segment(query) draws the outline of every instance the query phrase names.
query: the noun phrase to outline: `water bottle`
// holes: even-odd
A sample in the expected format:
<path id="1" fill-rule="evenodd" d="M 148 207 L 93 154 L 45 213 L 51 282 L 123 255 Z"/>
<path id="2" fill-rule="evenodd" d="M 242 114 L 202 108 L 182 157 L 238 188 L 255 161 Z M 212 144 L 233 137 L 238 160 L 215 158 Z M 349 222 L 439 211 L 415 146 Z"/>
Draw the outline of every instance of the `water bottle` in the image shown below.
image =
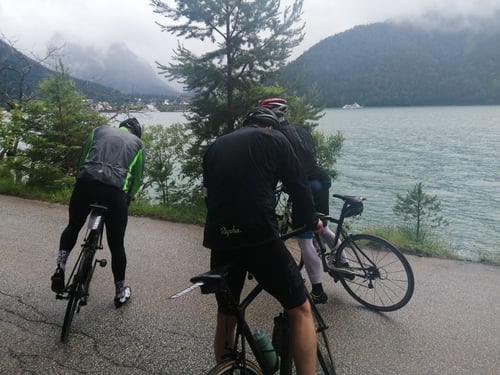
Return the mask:
<path id="1" fill-rule="evenodd" d="M 279 362 L 279 357 L 268 337 L 264 331 L 258 328 L 254 333 L 253 337 L 257 345 L 263 353 L 266 360 L 269 366 L 274 373 L 277 369 L 278 371 L 280 360 Z"/>

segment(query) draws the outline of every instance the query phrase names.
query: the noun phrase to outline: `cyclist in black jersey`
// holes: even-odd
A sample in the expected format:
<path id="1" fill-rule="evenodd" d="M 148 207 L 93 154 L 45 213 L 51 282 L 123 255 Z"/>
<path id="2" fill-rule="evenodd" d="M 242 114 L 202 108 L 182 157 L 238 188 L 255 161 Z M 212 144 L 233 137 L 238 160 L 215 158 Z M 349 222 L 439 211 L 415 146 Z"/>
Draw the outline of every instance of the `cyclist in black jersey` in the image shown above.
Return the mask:
<path id="1" fill-rule="evenodd" d="M 252 273 L 265 290 L 275 297 L 289 313 L 294 339 L 291 347 L 298 374 L 314 374 L 316 365 L 316 336 L 310 308 L 304 292 L 303 282 L 295 261 L 280 238 L 274 208 L 274 191 L 278 180 L 286 182 L 290 195 L 294 198 L 297 221 L 299 225 L 306 225 L 312 230 L 322 231 L 322 223 L 315 218 L 312 196 L 306 176 L 288 140 L 279 132 L 271 128 L 277 124 L 277 116 L 266 108 L 255 108 L 246 115 L 242 128 L 219 138 L 208 147 L 203 159 L 203 183 L 206 195 L 207 212 L 203 245 L 211 250 L 211 269 L 236 259 L 239 266 L 229 269 L 228 282 L 232 294 L 239 300 L 247 271 Z M 214 340 L 215 360 L 220 360 L 234 342 L 235 318 L 221 296 L 216 295 L 218 306 L 217 322 Z"/>
<path id="2" fill-rule="evenodd" d="M 327 173 L 317 162 L 316 146 L 311 133 L 303 126 L 289 124 L 285 116 L 288 109 L 288 104 L 286 100 L 282 98 L 266 98 L 260 102 L 260 106 L 271 110 L 278 116 L 279 124 L 276 129 L 283 133 L 290 142 L 304 170 L 310 185 L 313 196 L 316 211 L 326 215 L 329 215 L 329 189 L 331 186 L 331 178 Z M 323 271 L 322 265 L 313 244 L 313 236 L 311 231 L 302 235 L 298 236 L 298 242 L 304 262 L 305 268 L 312 286 L 311 297 L 316 304 L 327 302 L 328 297 L 324 290 L 321 282 Z M 322 233 L 328 246 L 333 246 L 335 239 L 335 235 L 324 222 L 324 229 Z M 292 198 L 293 209 L 292 214 L 294 217 L 295 203 Z"/>
<path id="3" fill-rule="evenodd" d="M 67 226 L 61 234 L 57 259 L 57 268 L 51 279 L 51 289 L 57 293 L 63 291 L 65 286 L 65 277 L 64 272 L 67 259 L 77 240 L 78 235 L 90 211 L 89 204 L 98 203 L 108 208 L 105 218 L 107 240 L 112 256 L 112 268 L 115 284 L 115 296 L 114 301 L 117 308 L 127 302 L 131 295 L 131 288 L 125 285 L 126 257 L 124 246 L 124 238 L 128 217 L 128 204 L 141 185 L 145 159 L 144 145 L 140 138 L 142 133 L 141 126 L 135 118 L 130 118 L 121 122 L 118 128 L 110 126 L 100 126 L 93 130 L 89 136 L 80 158 L 79 168 L 69 206 L 69 221 Z"/>

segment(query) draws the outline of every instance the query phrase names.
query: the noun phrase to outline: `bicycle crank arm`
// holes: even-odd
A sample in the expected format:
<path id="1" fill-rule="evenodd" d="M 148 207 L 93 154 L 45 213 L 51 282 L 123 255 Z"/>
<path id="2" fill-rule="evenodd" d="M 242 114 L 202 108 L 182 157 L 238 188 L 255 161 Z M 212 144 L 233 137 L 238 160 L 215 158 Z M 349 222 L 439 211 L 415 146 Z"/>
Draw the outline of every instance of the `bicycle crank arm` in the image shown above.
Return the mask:
<path id="1" fill-rule="evenodd" d="M 334 266 L 330 266 L 329 271 L 330 274 L 335 276 L 344 278 L 352 280 L 356 277 L 356 273 L 344 268 L 339 268 Z"/>

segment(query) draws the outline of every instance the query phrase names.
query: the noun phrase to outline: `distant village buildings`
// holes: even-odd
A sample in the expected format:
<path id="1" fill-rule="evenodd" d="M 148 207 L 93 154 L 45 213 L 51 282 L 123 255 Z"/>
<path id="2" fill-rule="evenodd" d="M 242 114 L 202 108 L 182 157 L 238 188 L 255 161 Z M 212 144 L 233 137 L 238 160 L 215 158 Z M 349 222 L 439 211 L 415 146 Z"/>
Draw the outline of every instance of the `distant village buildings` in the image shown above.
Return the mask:
<path id="1" fill-rule="evenodd" d="M 165 99 L 151 100 L 147 103 L 141 98 L 137 98 L 127 104 L 121 104 L 121 108 L 106 101 L 96 101 L 92 99 L 84 99 L 91 109 L 98 112 L 113 112 L 124 108 L 123 106 L 127 107 L 132 111 L 164 112 L 185 112 L 189 111 L 190 103 L 188 99 L 184 98 L 178 98 L 177 100 Z"/>

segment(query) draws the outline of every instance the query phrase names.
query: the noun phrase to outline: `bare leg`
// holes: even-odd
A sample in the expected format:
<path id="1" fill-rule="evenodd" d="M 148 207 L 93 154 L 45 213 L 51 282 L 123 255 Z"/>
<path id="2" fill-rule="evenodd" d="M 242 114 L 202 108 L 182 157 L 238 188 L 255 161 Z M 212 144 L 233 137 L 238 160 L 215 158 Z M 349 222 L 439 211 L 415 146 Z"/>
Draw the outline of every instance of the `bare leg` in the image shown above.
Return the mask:
<path id="1" fill-rule="evenodd" d="M 316 374 L 316 345 L 317 345 L 315 329 L 310 306 L 308 300 L 302 305 L 287 311 L 290 318 L 292 332 L 292 353 L 297 371 L 297 375 L 312 375 Z"/>
<path id="2" fill-rule="evenodd" d="M 233 316 L 228 316 L 218 312 L 217 315 L 217 321 L 215 334 L 214 341 L 214 350 L 216 361 L 220 361 L 225 354 L 228 353 L 228 348 L 232 348 L 234 345 L 235 334 L 236 318 Z"/>

